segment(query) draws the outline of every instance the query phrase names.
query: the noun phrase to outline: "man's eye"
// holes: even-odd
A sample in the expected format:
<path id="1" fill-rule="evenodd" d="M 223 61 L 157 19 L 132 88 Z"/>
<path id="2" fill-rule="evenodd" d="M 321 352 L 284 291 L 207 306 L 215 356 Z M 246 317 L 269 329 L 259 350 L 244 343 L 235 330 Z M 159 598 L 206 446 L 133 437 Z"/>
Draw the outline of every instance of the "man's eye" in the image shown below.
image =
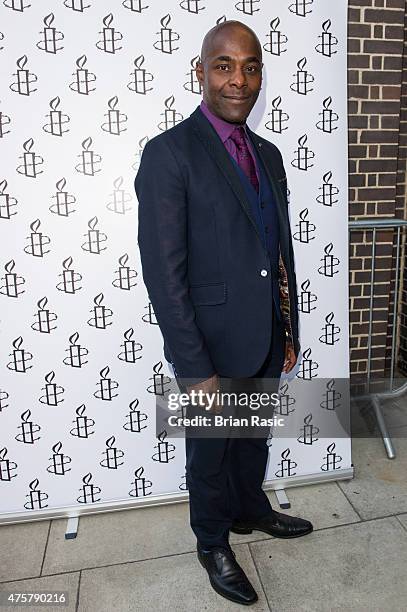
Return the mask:
<path id="1" fill-rule="evenodd" d="M 256 66 L 248 66 L 247 69 L 250 72 L 256 72 L 260 69 Z"/>
<path id="2" fill-rule="evenodd" d="M 224 64 L 216 66 L 216 68 L 226 69 L 228 68 L 228 65 L 227 64 Z"/>

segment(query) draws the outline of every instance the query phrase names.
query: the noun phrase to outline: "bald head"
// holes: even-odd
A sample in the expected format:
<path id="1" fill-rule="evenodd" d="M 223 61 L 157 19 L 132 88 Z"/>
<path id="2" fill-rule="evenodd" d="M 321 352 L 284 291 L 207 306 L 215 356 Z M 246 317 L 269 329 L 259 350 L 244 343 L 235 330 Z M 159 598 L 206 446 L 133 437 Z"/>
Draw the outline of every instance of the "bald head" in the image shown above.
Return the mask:
<path id="1" fill-rule="evenodd" d="M 203 99 L 211 112 L 228 122 L 241 124 L 245 121 L 257 99 L 262 84 L 262 51 L 260 43 L 255 33 L 246 25 L 238 21 L 226 21 L 220 23 L 207 32 L 203 40 L 200 59 L 196 67 L 196 75 L 202 87 Z"/>
<path id="2" fill-rule="evenodd" d="M 262 50 L 260 42 L 254 31 L 248 25 L 236 20 L 229 20 L 219 23 L 208 31 L 203 39 L 200 56 L 201 64 L 205 64 L 207 60 L 212 54 L 213 49 L 217 43 L 230 36 L 243 36 L 252 38 L 257 50 L 260 61 L 262 57 Z"/>

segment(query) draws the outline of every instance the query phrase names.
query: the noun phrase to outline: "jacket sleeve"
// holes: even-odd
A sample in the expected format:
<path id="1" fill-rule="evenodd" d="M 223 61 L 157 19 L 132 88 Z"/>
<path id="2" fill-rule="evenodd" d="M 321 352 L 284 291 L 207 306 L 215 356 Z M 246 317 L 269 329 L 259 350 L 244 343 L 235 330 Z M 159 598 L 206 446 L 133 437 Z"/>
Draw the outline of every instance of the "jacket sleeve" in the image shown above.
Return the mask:
<path id="1" fill-rule="evenodd" d="M 189 296 L 189 286 L 187 272 L 188 248 L 187 223 L 187 198 L 186 187 L 177 161 L 164 137 L 160 135 L 147 143 L 143 151 L 139 170 L 135 180 L 135 188 L 139 204 L 138 209 L 138 242 L 141 259 L 143 279 L 160 328 L 170 353 L 177 377 L 197 382 L 207 379 L 216 373 L 201 331 L 195 321 L 195 311 Z"/>

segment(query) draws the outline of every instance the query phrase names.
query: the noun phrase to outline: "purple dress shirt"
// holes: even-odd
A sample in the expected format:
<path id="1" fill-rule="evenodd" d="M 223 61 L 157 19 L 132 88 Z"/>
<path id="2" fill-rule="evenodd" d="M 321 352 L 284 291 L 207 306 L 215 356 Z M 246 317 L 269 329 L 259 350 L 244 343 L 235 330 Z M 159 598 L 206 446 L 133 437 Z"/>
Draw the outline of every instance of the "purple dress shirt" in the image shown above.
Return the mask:
<path id="1" fill-rule="evenodd" d="M 236 145 L 230 137 L 237 124 L 228 122 L 218 117 L 211 112 L 205 102 L 202 100 L 200 105 L 200 109 L 212 125 L 223 143 L 226 149 L 238 164 Z M 246 124 L 244 124 L 246 141 L 255 166 L 257 178 L 260 184 L 259 174 L 255 156 L 254 157 L 253 148 L 250 139 L 247 134 L 246 129 Z"/>

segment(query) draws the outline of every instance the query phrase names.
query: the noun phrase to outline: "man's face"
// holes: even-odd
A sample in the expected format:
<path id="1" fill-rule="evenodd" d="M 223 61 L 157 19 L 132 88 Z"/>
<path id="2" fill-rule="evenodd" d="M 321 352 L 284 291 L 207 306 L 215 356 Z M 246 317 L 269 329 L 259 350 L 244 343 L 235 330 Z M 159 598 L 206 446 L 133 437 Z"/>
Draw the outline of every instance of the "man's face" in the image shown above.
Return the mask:
<path id="1" fill-rule="evenodd" d="M 251 111 L 260 92 L 262 80 L 262 70 L 261 53 L 254 37 L 246 30 L 242 28 L 226 28 L 215 35 L 203 64 L 199 63 L 196 69 L 197 78 L 202 85 L 204 101 L 212 112 L 219 117 L 229 122 L 236 123 L 244 123 Z"/>

